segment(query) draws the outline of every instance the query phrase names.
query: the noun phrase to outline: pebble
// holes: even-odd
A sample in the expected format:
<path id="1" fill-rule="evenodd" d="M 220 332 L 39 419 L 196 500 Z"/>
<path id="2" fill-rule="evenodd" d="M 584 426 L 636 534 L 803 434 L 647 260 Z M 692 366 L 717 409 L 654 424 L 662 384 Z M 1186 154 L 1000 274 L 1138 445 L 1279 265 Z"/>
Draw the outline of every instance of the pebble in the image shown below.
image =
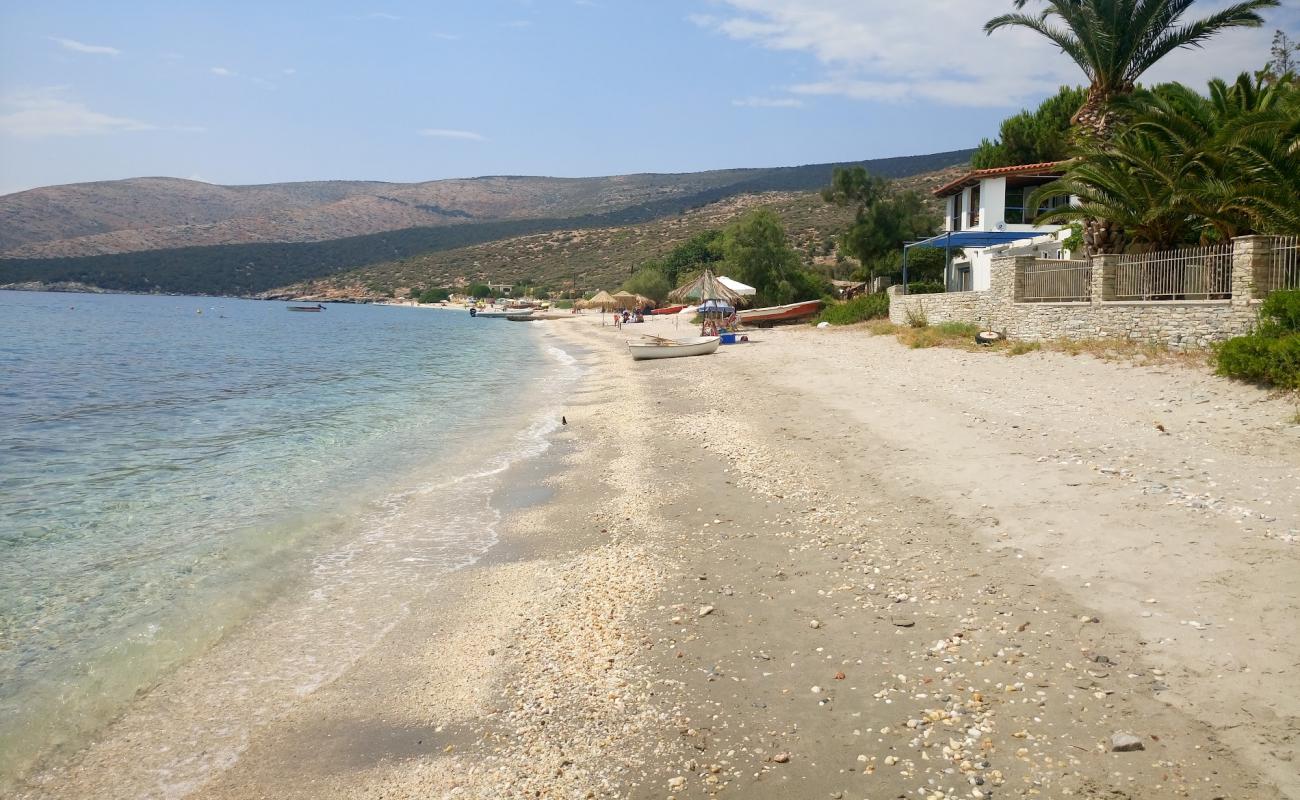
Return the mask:
<path id="1" fill-rule="evenodd" d="M 1144 750 L 1144 744 L 1140 738 L 1129 733 L 1117 732 L 1111 736 L 1111 752 L 1127 752 Z"/>
<path id="2" fill-rule="evenodd" d="M 711 605 L 706 605 L 699 608 L 698 615 L 700 617 L 704 617 L 712 614 L 715 609 L 715 607 Z"/>
<path id="3" fill-rule="evenodd" d="M 784 752 L 775 754 L 772 758 L 772 761 L 779 764 L 784 764 L 789 762 L 791 757 L 789 753 Z"/>

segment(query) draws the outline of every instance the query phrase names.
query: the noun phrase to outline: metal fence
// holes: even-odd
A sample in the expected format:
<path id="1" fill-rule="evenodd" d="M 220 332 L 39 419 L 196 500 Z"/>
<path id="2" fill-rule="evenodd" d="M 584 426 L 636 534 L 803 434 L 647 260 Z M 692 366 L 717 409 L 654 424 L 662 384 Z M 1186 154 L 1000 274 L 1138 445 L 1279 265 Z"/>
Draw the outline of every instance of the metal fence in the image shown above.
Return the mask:
<path id="1" fill-rule="evenodd" d="M 1256 276 L 1256 284 L 1257 296 L 1262 296 L 1274 291 L 1288 289 L 1300 289 L 1300 236 L 1278 236 L 1273 238 L 1271 265 L 1263 274 Z"/>
<path id="2" fill-rule="evenodd" d="M 1078 261 L 1039 259 L 1026 266 L 1021 296 L 1017 299 L 1026 302 L 1088 302 L 1091 297 L 1091 283 L 1092 269 L 1090 261 Z"/>
<path id="3" fill-rule="evenodd" d="M 1155 301 L 1168 300 L 1206 300 L 1227 299 L 1231 297 L 1233 245 L 1227 244 L 1121 256 L 1116 271 L 1115 299 Z"/>

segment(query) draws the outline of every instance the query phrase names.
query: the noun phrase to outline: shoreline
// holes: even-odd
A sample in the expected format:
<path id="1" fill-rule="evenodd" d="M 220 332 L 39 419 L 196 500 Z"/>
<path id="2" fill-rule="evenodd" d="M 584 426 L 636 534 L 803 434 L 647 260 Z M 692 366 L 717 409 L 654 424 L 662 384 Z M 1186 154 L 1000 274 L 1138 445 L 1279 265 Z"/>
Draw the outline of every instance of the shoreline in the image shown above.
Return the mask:
<path id="1" fill-rule="evenodd" d="M 956 351 L 913 351 L 858 330 L 769 329 L 712 357 L 632 364 L 621 341 L 632 336 L 578 316 L 537 327 L 541 336 L 581 347 L 585 374 L 564 405 L 570 425 L 552 434 L 555 459 L 523 482 L 544 488 L 543 502 L 507 513 L 490 554 L 443 580 L 437 598 L 403 620 L 357 663 L 252 735 L 237 762 L 185 796 L 202 798 L 609 797 L 991 797 L 1018 796 L 1300 798 L 1294 771 L 1300 681 L 1293 666 L 1299 619 L 1300 427 L 1285 423 L 1285 401 L 1184 368 L 1141 368 L 1050 353 L 1007 359 Z M 1109 752 L 1116 733 L 1136 734 L 1142 751 Z"/>

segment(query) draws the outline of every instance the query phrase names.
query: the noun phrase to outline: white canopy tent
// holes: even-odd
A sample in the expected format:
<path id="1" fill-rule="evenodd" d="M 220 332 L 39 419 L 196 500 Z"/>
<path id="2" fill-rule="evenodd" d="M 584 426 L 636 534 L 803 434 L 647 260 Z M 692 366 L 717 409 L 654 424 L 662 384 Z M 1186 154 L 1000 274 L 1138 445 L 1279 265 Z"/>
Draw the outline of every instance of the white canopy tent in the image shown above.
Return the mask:
<path id="1" fill-rule="evenodd" d="M 716 279 L 724 285 L 741 296 L 752 296 L 756 295 L 756 289 L 740 282 L 725 276 L 720 276 Z"/>

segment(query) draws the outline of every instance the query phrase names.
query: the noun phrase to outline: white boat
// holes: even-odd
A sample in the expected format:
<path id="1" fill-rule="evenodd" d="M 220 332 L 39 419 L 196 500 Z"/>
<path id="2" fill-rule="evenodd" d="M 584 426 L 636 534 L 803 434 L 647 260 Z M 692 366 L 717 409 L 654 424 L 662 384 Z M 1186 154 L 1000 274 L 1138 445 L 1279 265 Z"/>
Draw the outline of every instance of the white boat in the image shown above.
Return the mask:
<path id="1" fill-rule="evenodd" d="M 507 318 L 527 318 L 533 313 L 532 309 L 515 309 L 492 308 L 477 310 L 475 316 L 478 318 L 498 318 L 502 319 Z"/>
<path id="2" fill-rule="evenodd" d="M 721 340 L 717 335 L 708 337 L 694 337 L 683 339 L 659 339 L 654 341 L 640 342 L 629 341 L 628 346 L 634 360 L 643 360 L 682 357 L 712 354 L 718 349 Z"/>

